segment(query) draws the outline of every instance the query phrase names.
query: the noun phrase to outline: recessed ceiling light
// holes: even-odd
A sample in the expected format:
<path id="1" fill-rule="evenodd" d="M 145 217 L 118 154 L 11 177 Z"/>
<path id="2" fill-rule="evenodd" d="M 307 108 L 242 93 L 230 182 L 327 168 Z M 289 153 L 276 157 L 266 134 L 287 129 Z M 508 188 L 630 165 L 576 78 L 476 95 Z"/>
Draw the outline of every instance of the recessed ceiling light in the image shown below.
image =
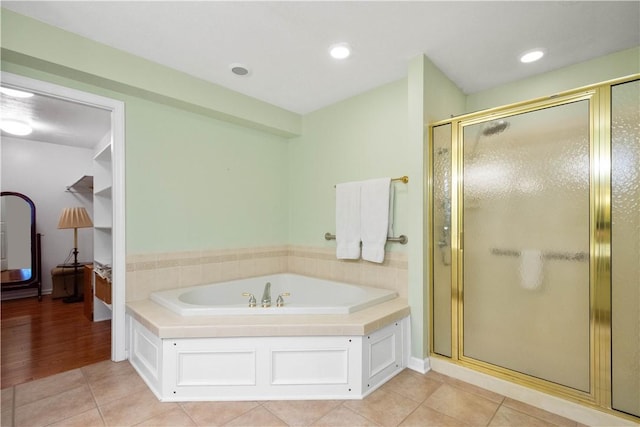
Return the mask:
<path id="1" fill-rule="evenodd" d="M 239 76 L 247 76 L 251 73 L 250 72 L 249 68 L 241 64 L 235 63 L 236 64 L 231 64 L 229 67 L 232 73 L 233 73 Z"/>
<path id="2" fill-rule="evenodd" d="M 0 128 L 4 131 L 13 135 L 21 136 L 25 136 L 31 134 L 33 130 L 31 126 L 23 122 L 15 120 L 0 120 Z"/>
<path id="3" fill-rule="evenodd" d="M 537 61 L 543 57 L 544 55 L 544 50 L 540 49 L 534 49 L 536 50 L 532 50 L 528 51 L 521 55 L 520 60 L 523 63 L 529 63 Z"/>
<path id="4" fill-rule="evenodd" d="M 330 46 L 329 52 L 332 57 L 336 59 L 344 59 L 348 58 L 351 54 L 351 50 L 350 46 L 346 43 L 340 43 Z"/>
<path id="5" fill-rule="evenodd" d="M 29 92 L 19 90 L 5 87 L 0 87 L 0 93 L 9 96 L 16 98 L 28 98 L 34 96 L 34 94 Z"/>

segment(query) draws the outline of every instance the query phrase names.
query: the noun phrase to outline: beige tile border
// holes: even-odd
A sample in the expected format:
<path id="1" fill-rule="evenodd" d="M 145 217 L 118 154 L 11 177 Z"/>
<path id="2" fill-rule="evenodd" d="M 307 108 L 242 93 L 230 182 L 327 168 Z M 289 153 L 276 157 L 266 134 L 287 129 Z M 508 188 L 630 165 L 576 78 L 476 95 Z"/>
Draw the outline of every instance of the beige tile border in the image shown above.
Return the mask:
<path id="1" fill-rule="evenodd" d="M 407 257 L 405 253 L 387 252 L 383 263 L 377 264 L 359 260 L 339 260 L 335 258 L 335 250 L 330 248 L 282 245 L 278 246 L 148 254 L 136 254 L 127 256 L 127 282 L 126 301 L 133 301 L 147 298 L 153 291 L 240 279 L 251 277 L 289 272 L 319 278 L 390 289 L 395 291 L 402 297 L 407 298 Z"/>

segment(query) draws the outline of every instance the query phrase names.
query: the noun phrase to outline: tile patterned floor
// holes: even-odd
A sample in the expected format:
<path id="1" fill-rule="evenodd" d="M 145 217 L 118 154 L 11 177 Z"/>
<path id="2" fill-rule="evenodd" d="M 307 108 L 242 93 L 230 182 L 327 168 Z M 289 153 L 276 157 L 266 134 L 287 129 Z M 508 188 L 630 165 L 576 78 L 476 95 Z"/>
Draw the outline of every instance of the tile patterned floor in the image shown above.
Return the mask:
<path id="1" fill-rule="evenodd" d="M 163 403 L 158 401 L 128 362 L 117 363 L 107 361 L 4 389 L 1 396 L 1 426 L 30 426 L 172 426 L 260 426 L 420 426 L 562 426 L 583 427 L 579 423 L 434 372 L 423 375 L 407 369 L 402 372 L 363 400 L 230 402 L 199 402 Z"/>

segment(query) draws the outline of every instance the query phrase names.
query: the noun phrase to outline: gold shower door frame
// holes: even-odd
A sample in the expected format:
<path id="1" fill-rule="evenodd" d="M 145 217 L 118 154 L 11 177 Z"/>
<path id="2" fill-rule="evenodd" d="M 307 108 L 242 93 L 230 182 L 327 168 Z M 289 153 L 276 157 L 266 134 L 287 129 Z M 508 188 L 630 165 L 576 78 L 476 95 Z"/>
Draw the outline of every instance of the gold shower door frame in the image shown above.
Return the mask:
<path id="1" fill-rule="evenodd" d="M 638 79 L 640 75 L 634 75 L 546 97 L 460 116 L 431 124 L 428 128 L 428 201 L 428 230 L 434 234 L 434 192 L 431 188 L 434 181 L 434 146 L 433 135 L 435 126 L 451 125 L 451 266 L 451 358 L 434 353 L 434 260 L 436 253 L 433 234 L 428 237 L 429 291 L 430 299 L 429 334 L 430 357 L 439 358 L 537 390 L 559 396 L 637 421 L 635 417 L 611 409 L 611 86 Z M 589 102 L 589 299 L 589 391 L 585 392 L 468 357 L 464 355 L 464 275 L 463 254 L 464 250 L 463 171 L 463 143 L 464 127 L 472 125 L 585 100 Z"/>

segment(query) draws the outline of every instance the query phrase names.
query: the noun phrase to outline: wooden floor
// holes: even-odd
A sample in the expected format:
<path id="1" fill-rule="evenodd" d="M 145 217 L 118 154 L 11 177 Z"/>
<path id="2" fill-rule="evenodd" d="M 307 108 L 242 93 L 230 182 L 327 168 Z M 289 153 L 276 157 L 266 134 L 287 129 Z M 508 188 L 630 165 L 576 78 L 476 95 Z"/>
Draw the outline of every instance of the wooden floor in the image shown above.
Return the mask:
<path id="1" fill-rule="evenodd" d="M 109 359 L 111 350 L 111 321 L 92 322 L 83 315 L 83 303 L 64 304 L 61 299 L 53 299 L 47 294 L 40 302 L 34 297 L 5 301 L 1 301 L 1 358 L 0 365 L 1 371 L 0 382 L 3 389 L 8 387 Z"/>

